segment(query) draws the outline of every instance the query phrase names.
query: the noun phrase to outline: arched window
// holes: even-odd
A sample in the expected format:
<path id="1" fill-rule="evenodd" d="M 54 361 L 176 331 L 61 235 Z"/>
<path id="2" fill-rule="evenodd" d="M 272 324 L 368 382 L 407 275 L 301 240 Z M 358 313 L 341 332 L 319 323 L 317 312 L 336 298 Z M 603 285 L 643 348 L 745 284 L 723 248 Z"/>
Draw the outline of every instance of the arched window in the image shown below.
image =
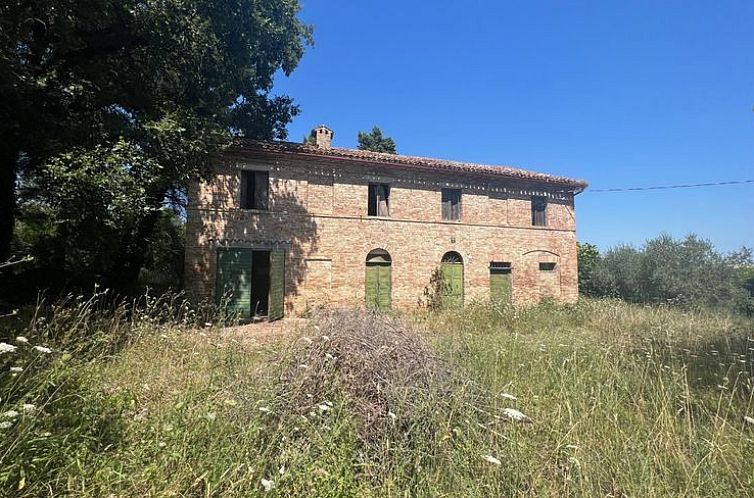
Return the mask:
<path id="1" fill-rule="evenodd" d="M 389 253 L 383 249 L 376 249 L 369 252 L 366 258 L 365 301 L 367 309 L 374 309 L 385 310 L 390 309 L 391 305 L 392 275 L 392 259 Z"/>
<path id="2" fill-rule="evenodd" d="M 453 251 L 449 251 L 444 254 L 441 261 L 444 263 L 458 263 L 463 264 L 463 259 L 461 255 L 457 252 Z"/>
<path id="3" fill-rule="evenodd" d="M 389 253 L 383 249 L 374 249 L 368 253 L 366 260 L 367 263 L 391 263 L 392 259 Z"/>

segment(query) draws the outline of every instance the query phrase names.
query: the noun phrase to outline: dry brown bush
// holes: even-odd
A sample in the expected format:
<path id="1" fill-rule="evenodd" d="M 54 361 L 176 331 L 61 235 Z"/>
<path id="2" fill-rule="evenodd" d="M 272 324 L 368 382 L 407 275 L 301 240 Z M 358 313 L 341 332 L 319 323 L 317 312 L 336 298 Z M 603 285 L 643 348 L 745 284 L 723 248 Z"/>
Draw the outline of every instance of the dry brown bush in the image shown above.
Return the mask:
<path id="1" fill-rule="evenodd" d="M 344 399 L 359 426 L 359 432 L 362 442 L 371 443 L 387 423 L 408 427 L 421 417 L 428 398 L 450 391 L 451 373 L 447 363 L 436 356 L 428 344 L 417 332 L 394 317 L 372 313 L 355 311 L 334 311 L 318 314 L 306 334 L 296 342 L 281 377 L 283 410 L 301 414 L 329 410 L 327 403 L 334 399 Z"/>

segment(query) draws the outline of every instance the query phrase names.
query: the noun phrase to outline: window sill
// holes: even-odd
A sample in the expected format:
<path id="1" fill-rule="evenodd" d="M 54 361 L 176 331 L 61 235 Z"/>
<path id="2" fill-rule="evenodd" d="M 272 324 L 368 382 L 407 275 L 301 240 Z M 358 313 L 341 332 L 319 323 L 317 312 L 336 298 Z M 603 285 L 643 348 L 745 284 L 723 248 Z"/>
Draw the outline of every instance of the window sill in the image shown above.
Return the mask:
<path id="1" fill-rule="evenodd" d="M 260 209 L 242 208 L 238 208 L 239 211 L 243 211 L 244 213 L 257 214 L 270 214 L 272 210 L 266 209 Z"/>

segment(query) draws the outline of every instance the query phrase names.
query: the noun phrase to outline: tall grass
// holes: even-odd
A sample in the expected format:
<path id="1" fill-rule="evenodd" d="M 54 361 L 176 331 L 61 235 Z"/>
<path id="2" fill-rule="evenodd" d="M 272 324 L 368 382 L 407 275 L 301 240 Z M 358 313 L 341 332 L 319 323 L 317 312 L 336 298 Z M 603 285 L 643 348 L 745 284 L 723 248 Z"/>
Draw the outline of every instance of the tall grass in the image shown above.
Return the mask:
<path id="1" fill-rule="evenodd" d="M 175 298 L 149 298 L 135 306 L 105 306 L 99 300 L 73 300 L 61 306 L 42 307 L 23 330 L 5 339 L 15 350 L 0 354 L 0 476 L 0 491 L 7 496 L 551 496 L 754 496 L 754 419 L 753 389 L 754 323 L 736 316 L 627 305 L 616 301 L 589 301 L 566 307 L 547 305 L 524 310 L 475 303 L 461 311 L 394 317 L 348 312 L 321 314 L 266 341 L 247 341 L 238 333 L 227 333 L 208 309 L 199 313 Z M 516 422 L 505 414 L 509 407 L 524 413 L 531 422 Z M 32 348 L 37 344 L 52 350 L 48 353 Z"/>

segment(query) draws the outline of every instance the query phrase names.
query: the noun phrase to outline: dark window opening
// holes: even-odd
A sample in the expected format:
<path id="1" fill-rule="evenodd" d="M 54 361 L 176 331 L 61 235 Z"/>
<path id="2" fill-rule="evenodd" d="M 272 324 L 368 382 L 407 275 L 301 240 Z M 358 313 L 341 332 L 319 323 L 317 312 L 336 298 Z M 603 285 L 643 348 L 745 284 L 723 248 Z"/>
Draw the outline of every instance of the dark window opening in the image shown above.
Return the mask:
<path id="1" fill-rule="evenodd" d="M 547 199 L 544 197 L 534 196 L 531 201 L 532 219 L 532 226 L 547 226 L 547 219 L 546 215 L 547 207 Z"/>
<path id="2" fill-rule="evenodd" d="M 445 220 L 458 221 L 461 217 L 461 189 L 442 189 L 442 219 Z"/>
<path id="3" fill-rule="evenodd" d="M 368 211 L 368 216 L 389 217 L 389 207 L 390 185 L 382 183 L 370 183 L 369 186 Z"/>
<path id="4" fill-rule="evenodd" d="M 510 274 L 512 270 L 512 266 L 510 262 L 490 262 L 489 270 L 491 274 Z"/>
<path id="5" fill-rule="evenodd" d="M 540 271 L 554 271 L 556 267 L 556 263 L 550 262 L 541 262 L 540 261 L 539 266 Z"/>
<path id="6" fill-rule="evenodd" d="M 270 251 L 253 251 L 252 262 L 251 293 L 252 316 L 268 316 L 269 296 L 271 284 L 270 259 Z"/>
<path id="7" fill-rule="evenodd" d="M 241 192 L 240 207 L 244 209 L 269 210 L 269 173 L 265 171 L 251 171 L 245 170 L 241 172 Z"/>

